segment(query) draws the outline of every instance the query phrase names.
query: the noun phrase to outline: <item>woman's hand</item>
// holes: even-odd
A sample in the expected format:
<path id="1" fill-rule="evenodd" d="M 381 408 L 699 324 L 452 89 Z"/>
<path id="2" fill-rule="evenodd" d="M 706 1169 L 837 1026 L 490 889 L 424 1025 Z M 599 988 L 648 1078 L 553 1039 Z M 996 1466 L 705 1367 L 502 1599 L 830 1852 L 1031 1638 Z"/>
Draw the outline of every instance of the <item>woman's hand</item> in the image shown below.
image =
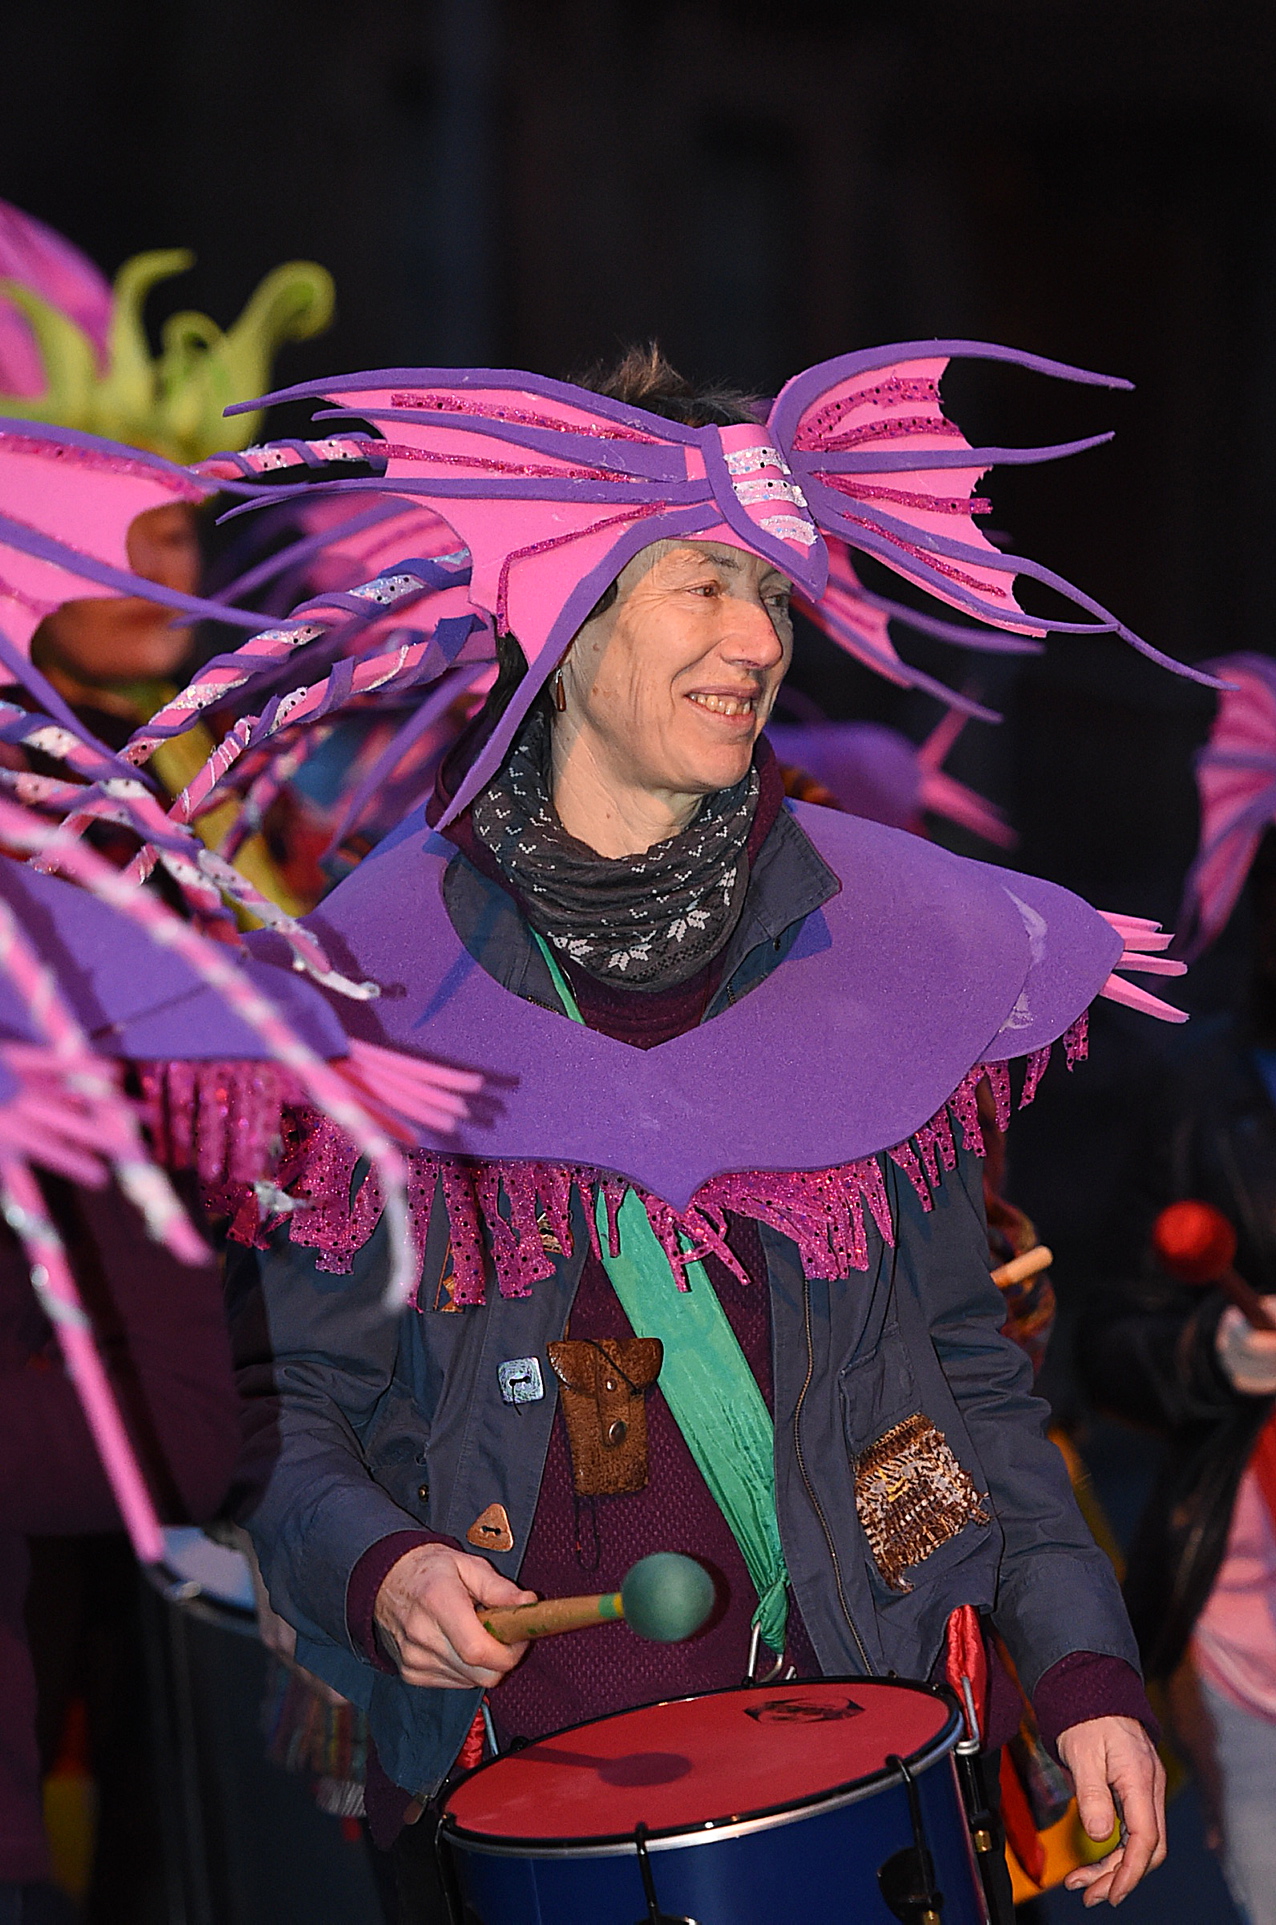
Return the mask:
<path id="1" fill-rule="evenodd" d="M 1088 1836 L 1098 1844 L 1111 1835 L 1120 1816 L 1123 1829 L 1123 1841 L 1102 1860 L 1074 1871 L 1063 1881 L 1069 1890 L 1085 1892 L 1084 1903 L 1088 1908 L 1104 1901 L 1118 1905 L 1148 1871 L 1163 1863 L 1166 1853 L 1165 1808 L 1165 1772 L 1152 1741 L 1141 1723 L 1123 1715 L 1088 1720 L 1065 1730 L 1058 1742 L 1058 1751 L 1073 1780 L 1081 1822 Z"/>
<path id="2" fill-rule="evenodd" d="M 440 1543 L 415 1547 L 393 1565 L 378 1591 L 373 1614 L 378 1637 L 406 1683 L 417 1687 L 466 1689 L 494 1687 L 517 1664 L 526 1649 L 526 1642 L 505 1646 L 485 1631 L 474 1606 L 513 1606 L 535 1601 L 535 1593 L 519 1588 L 480 1557 L 467 1555 Z"/>
<path id="3" fill-rule="evenodd" d="M 1220 1364 L 1235 1389 L 1243 1395 L 1266 1396 L 1276 1393 L 1276 1332 L 1253 1328 L 1237 1305 L 1228 1305 L 1219 1321 L 1216 1339 L 1216 1349 Z M 1261 1300 L 1269 1314 L 1276 1318 L 1276 1297 L 1268 1296 Z"/>

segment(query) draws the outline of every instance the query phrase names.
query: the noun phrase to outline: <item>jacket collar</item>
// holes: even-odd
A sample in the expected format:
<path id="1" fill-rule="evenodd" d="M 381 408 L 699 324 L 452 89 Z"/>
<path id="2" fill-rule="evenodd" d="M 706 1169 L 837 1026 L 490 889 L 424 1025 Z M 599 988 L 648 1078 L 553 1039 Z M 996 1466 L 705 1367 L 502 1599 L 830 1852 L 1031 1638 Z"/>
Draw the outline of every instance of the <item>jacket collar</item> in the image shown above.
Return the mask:
<path id="1" fill-rule="evenodd" d="M 749 884 L 739 921 L 725 949 L 720 989 L 710 1006 L 710 1017 L 761 979 L 783 958 L 785 935 L 840 891 L 841 883 L 785 806 L 780 812 L 751 867 Z M 494 878 L 480 871 L 464 852 L 459 851 L 447 868 L 443 891 L 449 916 L 465 947 L 489 975 L 512 993 L 556 1011 L 560 1004 L 543 957 L 514 899 Z"/>

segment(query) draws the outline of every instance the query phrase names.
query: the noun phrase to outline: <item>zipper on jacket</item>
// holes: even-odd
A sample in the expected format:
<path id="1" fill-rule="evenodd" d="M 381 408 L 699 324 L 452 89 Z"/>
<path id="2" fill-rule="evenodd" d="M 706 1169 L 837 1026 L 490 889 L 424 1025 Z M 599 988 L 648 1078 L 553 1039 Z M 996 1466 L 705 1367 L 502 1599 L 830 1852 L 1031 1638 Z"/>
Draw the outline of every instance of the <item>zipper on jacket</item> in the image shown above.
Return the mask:
<path id="1" fill-rule="evenodd" d="M 807 1471 L 800 1435 L 800 1422 L 804 1404 L 813 1377 L 814 1360 L 809 1279 L 804 1276 L 804 1323 L 808 1358 L 806 1377 L 795 1406 L 793 1422 L 793 1435 L 796 1459 L 806 1492 L 820 1524 L 834 1571 L 840 1605 L 867 1674 L 875 1676 L 875 1671 L 852 1615 L 846 1598 L 840 1565 L 832 1533 Z"/>

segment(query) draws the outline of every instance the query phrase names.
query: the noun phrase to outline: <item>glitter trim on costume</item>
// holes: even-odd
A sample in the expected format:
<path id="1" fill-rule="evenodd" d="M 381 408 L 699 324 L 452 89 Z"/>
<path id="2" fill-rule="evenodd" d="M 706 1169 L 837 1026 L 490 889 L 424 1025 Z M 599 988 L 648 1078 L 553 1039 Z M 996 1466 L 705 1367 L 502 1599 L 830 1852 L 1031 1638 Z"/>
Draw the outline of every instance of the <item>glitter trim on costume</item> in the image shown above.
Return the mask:
<path id="1" fill-rule="evenodd" d="M 870 1266 L 869 1224 L 893 1248 L 894 1228 L 881 1155 L 822 1170 L 726 1173 L 705 1183 L 682 1212 L 621 1176 L 591 1166 L 528 1161 L 487 1161 L 415 1149 L 407 1153 L 410 1210 L 417 1247 L 423 1249 L 431 1213 L 439 1196 L 448 1214 L 453 1279 L 450 1308 L 483 1305 L 491 1275 L 504 1298 L 523 1298 L 555 1272 L 554 1254 L 573 1254 L 572 1197 L 578 1193 L 592 1249 L 600 1254 L 593 1205 L 598 1194 L 606 1201 L 612 1255 L 618 1248 L 616 1215 L 630 1187 L 640 1199 L 681 1290 L 687 1288 L 686 1266 L 711 1254 L 748 1283 L 727 1242 L 728 1213 L 771 1227 L 795 1242 L 804 1271 L 813 1280 L 842 1281 Z M 318 1270 L 345 1275 L 379 1223 L 383 1203 L 373 1174 L 356 1181 L 359 1152 L 335 1124 L 281 1091 L 276 1096 L 235 1079 L 232 1065 L 162 1065 L 170 1082 L 163 1142 L 179 1168 L 197 1163 L 210 1188 L 209 1207 L 230 1217 L 229 1236 L 262 1249 L 286 1219 L 292 1243 L 316 1250 Z M 903 1172 L 926 1212 L 933 1208 L 933 1194 L 957 1162 L 958 1144 L 981 1158 L 985 1154 L 976 1093 L 981 1080 L 990 1083 L 999 1128 L 1010 1120 L 1010 1066 L 1001 1062 L 976 1064 L 937 1115 L 884 1155 Z M 272 1101 L 282 1144 L 275 1184 L 268 1189 L 247 1174 L 251 1145 L 260 1145 Z M 193 1073 L 198 1079 L 200 1142 L 177 1135 L 180 1109 Z M 1027 1057 L 1020 1107 L 1031 1101 L 1050 1056 L 1049 1047 Z M 1062 1038 L 1069 1067 L 1085 1055 L 1085 1015 Z M 206 1152 L 201 1133 L 206 1110 L 212 1118 L 212 1146 Z M 235 1105 L 243 1100 L 251 1113 L 240 1129 Z M 147 1066 L 143 1087 L 152 1090 L 156 1066 Z"/>

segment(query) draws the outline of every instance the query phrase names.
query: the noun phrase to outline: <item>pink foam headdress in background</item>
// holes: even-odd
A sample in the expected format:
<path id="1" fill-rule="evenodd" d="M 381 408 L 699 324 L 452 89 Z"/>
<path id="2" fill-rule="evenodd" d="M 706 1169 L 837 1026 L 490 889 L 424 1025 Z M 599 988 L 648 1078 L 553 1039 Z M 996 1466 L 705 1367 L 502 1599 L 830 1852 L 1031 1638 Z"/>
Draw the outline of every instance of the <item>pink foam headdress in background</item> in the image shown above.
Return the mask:
<path id="1" fill-rule="evenodd" d="M 1251 651 L 1214 660 L 1208 665 L 1222 680 L 1222 693 L 1208 741 L 1195 760 L 1200 806 L 1199 851 L 1187 879 L 1178 925 L 1186 954 L 1198 954 L 1222 932 L 1235 906 L 1264 833 L 1276 822 L 1276 660 Z"/>
<path id="2" fill-rule="evenodd" d="M 44 814 L 123 821 L 141 837 L 156 836 L 192 908 L 207 921 L 220 912 L 220 889 L 244 900 L 179 818 L 166 817 L 147 785 L 85 730 L 23 653 L 39 620 L 66 600 L 123 594 L 144 596 L 186 616 L 205 615 L 257 629 L 262 617 L 176 593 L 127 571 L 127 534 L 137 514 L 171 501 L 199 501 L 213 486 L 161 459 L 69 430 L 0 421 L 0 661 L 42 703 L 43 713 L 0 701 L 0 738 L 61 760 L 74 781 L 1 766 L 0 834 L 5 851 L 26 850 L 81 891 L 30 873 L 1 853 L 0 924 L 0 1209 L 26 1250 L 36 1293 L 52 1322 L 138 1557 L 155 1559 L 161 1543 L 153 1505 L 32 1165 L 90 1185 L 112 1176 L 143 1213 L 152 1234 L 188 1262 L 206 1254 L 160 1167 L 196 1161 L 206 1176 L 243 1162 L 242 1176 L 270 1190 L 283 1102 L 309 1103 L 339 1119 L 383 1169 L 394 1198 L 395 1302 L 409 1295 L 418 1274 L 399 1145 L 451 1132 L 483 1080 L 478 1074 L 351 1039 L 313 991 L 299 1002 L 292 972 L 268 968 L 277 1002 L 243 965 L 233 923 L 223 916 L 215 942 Z M 146 1144 L 121 1065 L 109 1053 L 139 1017 L 152 1143 Z M 152 974 L 179 958 L 187 973 L 184 994 L 158 988 L 148 1009 Z M 163 1145 L 165 1077 L 179 1097 L 171 1135 L 184 1143 Z M 331 973 L 317 948 L 309 964 L 320 977 Z M 284 917 L 294 941 L 312 942 Z M 34 946 L 32 930 L 54 937 Z"/>
<path id="3" fill-rule="evenodd" d="M 44 618 L 68 600 L 126 595 L 144 596 L 192 619 L 211 619 L 254 629 L 269 618 L 174 590 L 136 576 L 128 564 L 127 537 L 130 524 L 145 511 L 177 502 L 200 503 L 216 491 L 216 484 L 158 456 L 69 429 L 0 418 L 0 634 L 13 650 L 26 654 L 32 634 Z"/>
<path id="4" fill-rule="evenodd" d="M 770 560 L 814 604 L 824 596 L 829 568 L 826 534 L 873 556 L 905 579 L 989 629 L 1024 638 L 1079 627 L 1113 630 L 1159 664 L 1212 685 L 1212 678 L 1174 662 L 1135 636 L 1091 598 L 1036 562 L 999 551 L 979 532 L 974 517 L 988 508 L 973 489 L 994 463 L 1045 460 L 1093 446 L 1105 436 L 1038 450 L 973 449 L 941 409 L 938 384 L 952 355 L 996 359 L 1088 384 L 1129 385 L 986 343 L 926 342 L 890 346 L 835 358 L 790 380 L 760 425 L 691 428 L 565 383 L 529 374 L 486 370 L 387 370 L 295 386 L 255 404 L 310 398 L 342 403 L 322 418 L 339 420 L 326 459 L 368 459 L 382 473 L 320 484 L 336 492 L 402 493 L 447 520 L 471 553 L 471 600 L 500 632 L 517 637 L 530 670 L 450 806 L 451 815 L 464 808 L 496 771 L 533 699 L 596 602 L 631 557 L 659 538 L 726 541 Z M 1026 614 L 1015 596 L 1017 576 L 1031 577 L 1055 589 L 1092 618 L 1081 625 Z M 317 443 L 249 451 L 240 472 L 316 458 Z M 350 428 L 357 420 L 371 422 L 385 439 L 362 438 Z"/>
<path id="5" fill-rule="evenodd" d="M 38 295 L 50 308 L 68 317 L 96 353 L 99 365 L 104 365 L 112 310 L 112 288 L 93 262 L 62 235 L 25 212 L 0 200 L 0 281 L 12 281 Z M 0 295 L 0 392 L 28 396 L 41 395 L 46 385 L 46 370 L 31 323 L 14 302 Z"/>

